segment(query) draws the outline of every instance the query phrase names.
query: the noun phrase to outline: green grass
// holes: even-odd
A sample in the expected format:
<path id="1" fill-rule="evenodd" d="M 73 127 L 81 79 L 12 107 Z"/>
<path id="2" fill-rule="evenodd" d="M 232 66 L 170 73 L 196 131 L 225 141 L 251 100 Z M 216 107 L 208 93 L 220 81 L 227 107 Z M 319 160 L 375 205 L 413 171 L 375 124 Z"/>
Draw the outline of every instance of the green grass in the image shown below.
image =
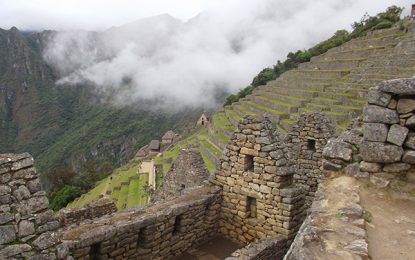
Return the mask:
<path id="1" fill-rule="evenodd" d="M 271 103 L 279 105 L 290 108 L 298 107 L 298 105 L 293 104 L 289 103 L 274 99 L 262 96 L 256 96 L 256 97 L 264 100 Z"/>
<path id="2" fill-rule="evenodd" d="M 118 202 L 116 204 L 118 210 L 120 210 L 124 209 L 123 205 L 127 203 L 127 198 L 129 189 L 129 185 L 121 185 L 121 189 L 119 193 L 118 200 Z"/>
<path id="3" fill-rule="evenodd" d="M 214 172 L 216 167 L 215 163 L 211 160 L 209 158 L 203 151 L 200 151 L 202 157 L 209 172 L 212 173 Z"/>
<path id="4" fill-rule="evenodd" d="M 205 140 L 200 140 L 201 145 L 205 147 L 215 158 L 219 158 L 221 156 L 221 152 L 214 146 L 209 141 Z"/>
<path id="5" fill-rule="evenodd" d="M 148 183 L 149 175 L 148 173 L 143 173 L 139 175 L 139 178 L 133 179 L 130 183 L 128 192 L 127 207 L 128 208 L 130 208 L 134 206 L 142 206 L 146 205 L 148 200 L 148 196 L 146 195 L 144 187 L 149 184 Z"/>
<path id="6" fill-rule="evenodd" d="M 287 114 L 286 112 L 280 111 L 261 104 L 255 103 L 251 101 L 244 101 L 247 103 L 253 106 L 266 111 L 276 115 L 280 115 Z"/>
<path id="7" fill-rule="evenodd" d="M 246 115 L 256 115 L 256 113 L 242 105 L 239 104 L 234 106 L 241 111 Z"/>

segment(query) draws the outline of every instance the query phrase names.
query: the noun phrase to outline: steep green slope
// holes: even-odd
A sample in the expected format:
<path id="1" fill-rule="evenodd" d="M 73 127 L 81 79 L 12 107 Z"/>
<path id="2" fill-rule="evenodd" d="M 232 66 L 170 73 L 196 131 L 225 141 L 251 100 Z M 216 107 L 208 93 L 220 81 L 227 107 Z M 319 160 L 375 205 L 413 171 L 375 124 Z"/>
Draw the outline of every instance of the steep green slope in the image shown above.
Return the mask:
<path id="1" fill-rule="evenodd" d="M 39 171 L 44 174 L 57 167 L 66 167 L 79 172 L 91 170 L 91 165 L 99 165 L 105 163 L 113 167 L 125 162 L 132 157 L 138 148 L 153 139 L 159 137 L 165 132 L 170 129 L 180 130 L 193 123 L 200 111 L 189 110 L 166 114 L 159 111 L 152 112 L 138 108 L 114 108 L 108 105 L 99 104 L 96 99 L 85 86 L 67 87 L 54 85 L 57 77 L 54 71 L 44 61 L 42 57 L 42 47 L 46 40 L 47 35 L 54 32 L 45 32 L 37 34 L 23 34 L 15 28 L 8 30 L 0 30 L 0 105 L 0 152 L 30 152 L 35 158 Z"/>

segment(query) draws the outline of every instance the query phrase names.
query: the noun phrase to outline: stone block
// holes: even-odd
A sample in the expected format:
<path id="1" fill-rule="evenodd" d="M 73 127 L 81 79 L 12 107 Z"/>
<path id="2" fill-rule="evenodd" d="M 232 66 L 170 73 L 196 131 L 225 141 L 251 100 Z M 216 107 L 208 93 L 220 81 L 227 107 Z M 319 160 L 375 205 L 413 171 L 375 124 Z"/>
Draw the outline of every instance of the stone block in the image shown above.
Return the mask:
<path id="1" fill-rule="evenodd" d="M 244 147 L 242 147 L 240 153 L 242 154 L 254 156 L 258 156 L 258 151 Z"/>
<path id="2" fill-rule="evenodd" d="M 340 141 L 336 139 L 330 139 L 325 147 L 324 146 L 323 153 L 323 157 L 333 159 L 340 159 L 345 161 L 348 162 L 352 160 L 352 155 L 353 151 L 351 145 L 345 142 Z"/>
<path id="3" fill-rule="evenodd" d="M 374 105 L 365 105 L 363 111 L 363 121 L 367 123 L 377 123 L 394 124 L 399 123 L 399 117 L 398 113 L 394 110 Z"/>
<path id="4" fill-rule="evenodd" d="M 0 226 L 0 245 L 8 244 L 9 243 L 13 242 L 16 238 L 16 234 L 15 229 L 13 225 L 8 225 L 4 226 Z"/>
<path id="5" fill-rule="evenodd" d="M 415 151 L 410 150 L 406 150 L 403 155 L 403 157 L 402 161 L 406 163 L 413 164 L 415 164 Z"/>
<path id="6" fill-rule="evenodd" d="M 381 91 L 394 94 L 405 95 L 415 95 L 415 78 L 408 78 L 404 79 L 396 79 L 384 81 L 378 84 L 378 90 Z"/>
<path id="7" fill-rule="evenodd" d="M 415 133 L 411 132 L 409 134 L 408 132 L 407 138 L 404 144 L 404 146 L 412 149 L 415 150 Z"/>
<path id="8" fill-rule="evenodd" d="M 406 126 L 411 128 L 415 127 L 415 115 L 414 115 L 410 117 L 406 120 L 405 125 Z"/>
<path id="9" fill-rule="evenodd" d="M 403 98 L 399 99 L 399 100 L 397 104 L 397 110 L 399 114 L 405 114 L 411 112 L 415 110 L 415 99 Z"/>
<path id="10" fill-rule="evenodd" d="M 385 142 L 387 138 L 388 134 L 388 126 L 384 124 L 378 123 L 365 123 L 363 133 L 364 131 L 364 140 L 368 141 L 381 142 Z"/>
<path id="11" fill-rule="evenodd" d="M 406 138 L 408 133 L 409 133 L 409 129 L 405 127 L 395 124 L 391 126 L 388 133 L 387 142 L 400 146 L 403 144 Z"/>
<path id="12" fill-rule="evenodd" d="M 408 171 L 411 167 L 411 165 L 407 163 L 395 163 L 391 164 L 388 164 L 383 167 L 383 171 L 385 172 L 392 173 L 397 173 L 404 172 Z"/>
<path id="13" fill-rule="evenodd" d="M 379 172 L 383 169 L 382 168 L 381 164 L 377 163 L 373 163 L 362 161 L 359 166 L 360 170 L 365 172 L 376 173 L 374 172 Z"/>
<path id="14" fill-rule="evenodd" d="M 371 104 L 380 106 L 384 107 L 388 106 L 389 103 L 392 97 L 392 95 L 384 92 L 379 91 L 375 86 L 374 88 L 370 88 L 367 99 L 368 99 L 368 103 Z"/>
<path id="15" fill-rule="evenodd" d="M 399 146 L 387 144 L 376 142 L 368 142 L 364 141 L 362 144 L 360 151 L 363 161 L 369 162 L 388 163 L 398 162 L 401 160 L 403 153 L 403 148 Z"/>

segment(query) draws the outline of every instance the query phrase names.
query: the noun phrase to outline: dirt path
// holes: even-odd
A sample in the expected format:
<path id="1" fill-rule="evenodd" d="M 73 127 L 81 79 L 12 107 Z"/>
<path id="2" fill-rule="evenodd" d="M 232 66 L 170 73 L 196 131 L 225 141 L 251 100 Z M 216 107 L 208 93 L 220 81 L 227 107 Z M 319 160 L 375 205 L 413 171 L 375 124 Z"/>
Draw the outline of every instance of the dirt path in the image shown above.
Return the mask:
<path id="1" fill-rule="evenodd" d="M 149 181 L 148 185 L 152 187 L 154 190 L 156 187 L 156 177 L 154 164 L 154 160 L 150 160 L 152 161 L 143 161 L 140 167 L 139 172 L 140 173 L 148 173 L 149 175 Z"/>
<path id="2" fill-rule="evenodd" d="M 415 259 L 415 200 L 402 199 L 399 195 L 386 191 L 382 191 L 374 188 L 369 185 L 362 185 L 360 191 L 362 205 L 366 210 L 370 212 L 372 221 L 366 224 L 366 228 L 368 236 L 369 255 L 375 260 L 411 260 Z"/>

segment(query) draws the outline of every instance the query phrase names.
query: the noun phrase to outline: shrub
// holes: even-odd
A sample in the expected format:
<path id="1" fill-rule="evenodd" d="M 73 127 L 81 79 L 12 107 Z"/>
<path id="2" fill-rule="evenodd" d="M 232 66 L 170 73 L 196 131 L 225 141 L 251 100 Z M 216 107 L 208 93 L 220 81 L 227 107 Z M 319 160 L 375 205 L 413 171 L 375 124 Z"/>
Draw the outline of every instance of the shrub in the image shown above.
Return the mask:
<path id="1" fill-rule="evenodd" d="M 73 186 L 65 185 L 65 186 L 56 192 L 54 193 L 53 198 L 49 206 L 52 209 L 56 211 L 64 207 L 70 202 L 81 195 L 82 191 L 78 188 Z"/>

